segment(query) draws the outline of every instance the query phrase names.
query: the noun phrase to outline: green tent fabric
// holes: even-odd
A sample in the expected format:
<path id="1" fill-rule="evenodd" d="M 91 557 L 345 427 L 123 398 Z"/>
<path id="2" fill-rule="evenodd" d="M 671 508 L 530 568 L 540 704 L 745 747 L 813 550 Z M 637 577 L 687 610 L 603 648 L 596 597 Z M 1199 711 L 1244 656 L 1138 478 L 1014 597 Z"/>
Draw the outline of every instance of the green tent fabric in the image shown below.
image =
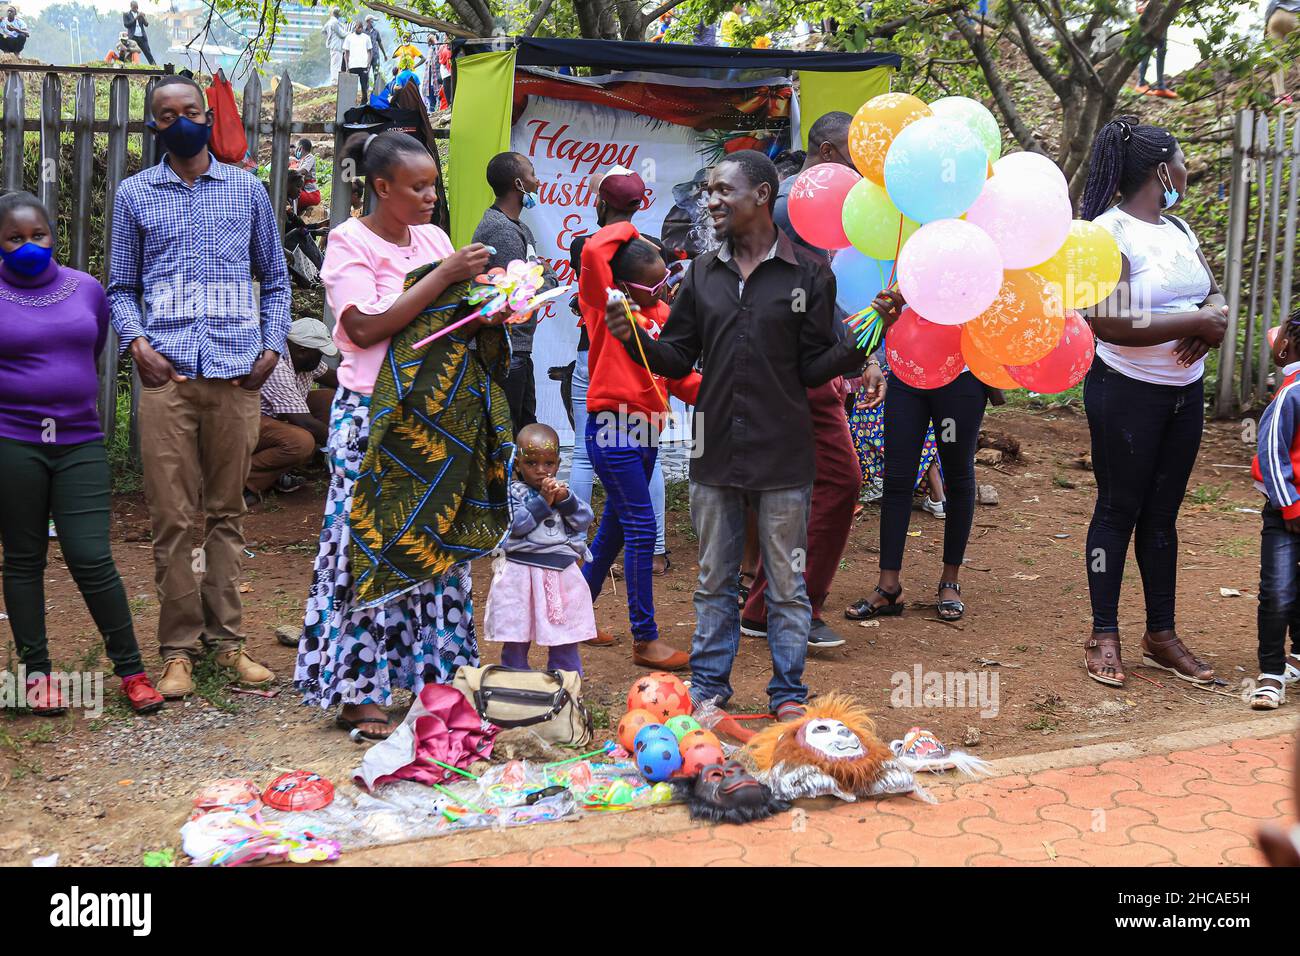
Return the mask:
<path id="1" fill-rule="evenodd" d="M 893 69 L 887 67 L 879 67 L 860 72 L 827 72 L 799 71 L 800 122 L 799 141 L 801 148 L 806 148 L 809 128 L 817 119 L 829 112 L 842 111 L 853 115 L 861 105 L 875 96 L 888 92 Z"/>
<path id="2" fill-rule="evenodd" d="M 484 211 L 495 200 L 484 174 L 487 161 L 500 152 L 509 151 L 515 65 L 514 49 L 502 52 L 490 52 L 460 57 L 456 62 L 456 82 L 451 124 L 449 162 L 451 238 L 455 247 L 460 248 L 470 243 L 474 231 Z"/>

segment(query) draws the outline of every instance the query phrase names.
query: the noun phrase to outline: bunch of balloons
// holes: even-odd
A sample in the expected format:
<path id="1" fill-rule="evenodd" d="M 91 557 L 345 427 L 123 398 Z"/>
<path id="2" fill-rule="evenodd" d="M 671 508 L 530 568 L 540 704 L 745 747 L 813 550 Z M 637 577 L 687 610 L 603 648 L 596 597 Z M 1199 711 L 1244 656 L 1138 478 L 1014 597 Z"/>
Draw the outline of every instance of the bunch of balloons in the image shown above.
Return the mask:
<path id="1" fill-rule="evenodd" d="M 1001 157 L 1001 133 L 990 111 L 974 99 L 953 96 L 926 103 L 906 93 L 888 93 L 870 99 L 855 113 L 848 144 L 856 170 L 839 164 L 820 164 L 801 173 L 789 192 L 788 209 L 792 226 L 809 244 L 836 251 L 831 266 L 837 280 L 837 301 L 863 346 L 872 346 L 879 324 L 869 305 L 880 290 L 896 286 L 909 304 L 884 339 L 891 372 L 913 387 L 937 388 L 953 381 L 967 366 L 977 378 L 994 387 L 1059 393 L 1081 381 L 1093 360 L 1093 334 L 1078 312 L 1107 298 L 1118 282 L 1122 258 L 1111 234 L 1093 223 L 1074 219 L 1065 176 L 1053 162 L 1039 153 L 1021 152 Z"/>

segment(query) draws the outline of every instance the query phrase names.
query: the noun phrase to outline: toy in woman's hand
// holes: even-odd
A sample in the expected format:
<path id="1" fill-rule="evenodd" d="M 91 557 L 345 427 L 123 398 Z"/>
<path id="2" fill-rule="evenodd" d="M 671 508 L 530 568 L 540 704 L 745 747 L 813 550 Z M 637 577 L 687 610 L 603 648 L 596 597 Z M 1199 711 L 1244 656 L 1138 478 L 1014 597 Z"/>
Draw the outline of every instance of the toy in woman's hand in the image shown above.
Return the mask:
<path id="1" fill-rule="evenodd" d="M 653 672 L 638 679 L 629 691 L 627 698 L 627 710 L 644 709 L 650 711 L 658 720 L 667 720 L 678 715 L 689 715 L 693 709 L 687 687 L 677 676 L 666 672 Z"/>
<path id="2" fill-rule="evenodd" d="M 644 709 L 635 709 L 627 712 L 619 721 L 616 734 L 620 746 L 630 754 L 634 752 L 634 741 L 638 732 L 645 726 L 658 723 L 654 714 Z"/>
<path id="3" fill-rule="evenodd" d="M 474 319 L 511 324 L 524 323 L 540 306 L 571 291 L 572 284 L 543 292 L 539 291 L 544 283 L 544 270 L 542 264 L 515 259 L 505 267 L 496 267 L 478 276 L 464 300 L 469 305 L 479 307 L 463 318 L 414 344 L 413 348 L 420 349 Z"/>

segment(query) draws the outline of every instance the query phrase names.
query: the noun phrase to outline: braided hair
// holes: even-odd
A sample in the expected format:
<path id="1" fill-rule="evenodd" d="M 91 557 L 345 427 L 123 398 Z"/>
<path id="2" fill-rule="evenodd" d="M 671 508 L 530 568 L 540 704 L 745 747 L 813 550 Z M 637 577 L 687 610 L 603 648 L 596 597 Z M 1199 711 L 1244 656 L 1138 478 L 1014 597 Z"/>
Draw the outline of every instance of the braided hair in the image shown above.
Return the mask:
<path id="1" fill-rule="evenodd" d="M 1171 161 L 1179 147 L 1174 135 L 1162 128 L 1139 123 L 1136 116 L 1118 116 L 1099 131 L 1094 142 L 1088 177 L 1080 204 L 1080 218 L 1091 221 L 1107 209 L 1117 190 L 1124 198 L 1132 195 L 1147 182 L 1151 172 L 1159 163 Z"/>

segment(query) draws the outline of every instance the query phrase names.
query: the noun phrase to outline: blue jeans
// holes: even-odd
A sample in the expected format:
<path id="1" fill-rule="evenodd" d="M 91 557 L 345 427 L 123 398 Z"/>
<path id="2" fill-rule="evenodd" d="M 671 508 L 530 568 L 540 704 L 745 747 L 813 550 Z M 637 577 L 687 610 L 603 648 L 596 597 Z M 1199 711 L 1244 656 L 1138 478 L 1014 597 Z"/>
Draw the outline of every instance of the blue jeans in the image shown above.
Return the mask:
<path id="1" fill-rule="evenodd" d="M 657 454 L 657 445 L 637 443 L 613 418 L 614 414 L 597 412 L 588 416 L 586 422 L 586 446 L 592 465 L 606 492 L 606 501 L 598 531 L 591 547 L 594 559 L 582 568 L 595 600 L 601 591 L 611 565 L 620 552 L 624 552 L 624 573 L 630 622 L 634 642 L 656 641 L 658 634 L 654 613 L 652 566 L 655 536 L 655 520 L 649 486 Z"/>
<path id="2" fill-rule="evenodd" d="M 699 542 L 700 574 L 694 601 L 698 621 L 691 648 L 692 698 L 698 704 L 715 697 L 723 707 L 733 694 L 729 679 L 739 643 L 740 610 L 738 606 L 737 574 L 743 557 L 747 506 L 755 511 L 762 560 L 767 576 L 768 640 L 774 675 L 766 688 L 773 711 L 784 702 L 804 702 L 809 694 L 802 682 L 811 620 L 811 609 L 804 578 L 811 485 L 771 491 L 748 492 L 735 488 L 711 486 L 690 482 L 690 511 Z"/>
<path id="3" fill-rule="evenodd" d="M 568 484 L 575 494 L 584 501 L 591 503 L 594 473 L 585 442 L 587 414 L 586 400 L 589 383 L 588 352 L 581 351 L 576 354 L 576 360 L 571 385 L 571 396 L 575 438 Z M 656 456 L 655 466 L 650 479 L 650 496 L 656 524 L 656 534 L 654 554 L 661 555 L 667 552 L 665 536 L 665 517 L 666 493 L 662 467 Z"/>
<path id="4" fill-rule="evenodd" d="M 1258 598 L 1259 603 L 1257 617 L 1260 673 L 1274 675 L 1282 674 L 1286 665 L 1286 639 L 1289 630 L 1292 653 L 1300 656 L 1300 536 L 1289 531 L 1279 510 L 1269 505 L 1264 505 L 1261 543 L 1261 574 Z"/>

